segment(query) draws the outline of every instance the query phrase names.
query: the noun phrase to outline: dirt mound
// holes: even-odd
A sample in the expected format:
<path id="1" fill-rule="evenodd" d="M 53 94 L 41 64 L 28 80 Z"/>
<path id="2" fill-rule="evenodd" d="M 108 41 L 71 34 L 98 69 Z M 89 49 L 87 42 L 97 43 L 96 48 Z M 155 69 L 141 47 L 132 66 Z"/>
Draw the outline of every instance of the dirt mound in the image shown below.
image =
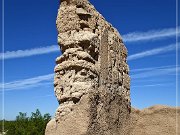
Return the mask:
<path id="1" fill-rule="evenodd" d="M 152 107 L 151 107 L 141 110 L 136 109 L 132 108 L 131 117 L 129 121 L 128 121 L 123 133 L 121 134 L 130 135 L 180 135 L 180 127 L 176 127 L 179 125 L 180 125 L 180 108 L 171 107 L 167 106 L 157 105 Z M 56 123 L 54 119 L 47 125 L 46 132 L 46 133 L 50 133 L 51 135 L 55 135 L 56 127 Z"/>
<path id="2" fill-rule="evenodd" d="M 171 107 L 159 105 L 155 105 L 157 106 L 150 107 L 142 110 L 134 109 L 132 109 L 131 118 L 130 123 L 129 121 L 130 126 L 126 127 L 131 129 L 129 129 L 129 134 L 132 135 L 180 135 L 180 127 L 176 127 L 179 125 L 180 125 L 180 108 Z"/>

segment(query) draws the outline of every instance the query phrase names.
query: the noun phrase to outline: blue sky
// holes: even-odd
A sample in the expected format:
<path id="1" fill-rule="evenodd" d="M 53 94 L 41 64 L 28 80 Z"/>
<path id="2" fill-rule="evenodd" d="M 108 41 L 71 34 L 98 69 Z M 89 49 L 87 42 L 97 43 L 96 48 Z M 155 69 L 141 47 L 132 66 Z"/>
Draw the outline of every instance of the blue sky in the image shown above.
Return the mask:
<path id="1" fill-rule="evenodd" d="M 113 0 L 109 1 L 99 0 L 90 0 L 91 2 L 96 8 L 112 25 L 118 29 L 124 40 L 125 44 L 128 49 L 128 63 L 130 67 L 131 83 L 131 96 L 132 106 L 140 109 L 157 104 L 176 106 L 176 74 L 175 70 L 176 60 L 176 30 L 176 0 Z M 57 44 L 57 33 L 55 24 L 57 12 L 59 5 L 59 0 L 33 0 L 29 1 L 21 0 L 5 0 L 5 40 L 5 50 L 4 54 L 5 58 L 5 90 L 4 88 L 5 96 L 5 119 L 14 119 L 18 112 L 26 112 L 29 114 L 37 108 L 39 108 L 42 113 L 49 113 L 53 116 L 58 105 L 57 101 L 54 95 L 53 84 L 53 73 L 56 57 L 61 54 Z M 2 66 L 2 50 L 0 54 L 1 55 L 0 60 Z M 2 85 L 1 87 L 0 94 L 2 100 Z M 1 110 L 0 115 L 2 117 L 2 112 Z M 0 37 L 3 35 L 0 32 Z"/>

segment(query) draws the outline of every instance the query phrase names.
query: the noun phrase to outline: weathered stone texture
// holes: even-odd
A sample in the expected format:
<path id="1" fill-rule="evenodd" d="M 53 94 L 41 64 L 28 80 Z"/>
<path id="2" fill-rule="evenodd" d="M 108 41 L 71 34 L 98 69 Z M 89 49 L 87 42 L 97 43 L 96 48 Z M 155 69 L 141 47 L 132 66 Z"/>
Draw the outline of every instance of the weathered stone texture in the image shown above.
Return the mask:
<path id="1" fill-rule="evenodd" d="M 46 132 L 46 135 L 119 135 L 126 134 L 123 127 L 127 121 L 128 121 L 131 109 L 130 100 L 130 85 L 129 68 L 126 61 L 127 55 L 127 50 L 123 43 L 121 36 L 115 28 L 105 20 L 101 14 L 97 12 L 93 6 L 86 0 L 61 0 L 61 4 L 59 9 L 56 23 L 58 32 L 58 42 L 63 53 L 62 55 L 56 59 L 57 66 L 55 68 L 54 86 L 57 99 L 60 104 L 56 112 L 55 121 L 56 121 L 54 133 Z"/>

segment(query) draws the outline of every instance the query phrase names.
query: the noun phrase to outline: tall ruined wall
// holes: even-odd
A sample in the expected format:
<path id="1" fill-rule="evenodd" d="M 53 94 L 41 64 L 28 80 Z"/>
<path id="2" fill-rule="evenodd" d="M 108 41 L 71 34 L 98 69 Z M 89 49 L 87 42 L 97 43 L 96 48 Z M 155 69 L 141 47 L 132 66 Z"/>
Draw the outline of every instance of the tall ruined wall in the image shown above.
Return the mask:
<path id="1" fill-rule="evenodd" d="M 61 0 L 61 4 L 59 9 L 56 23 L 58 32 L 58 42 L 63 53 L 62 55 L 56 59 L 57 66 L 55 68 L 55 77 L 54 82 L 55 92 L 59 105 L 59 106 L 56 112 L 55 121 L 55 125 L 53 131 L 46 131 L 46 135 L 113 135 L 125 134 L 124 127 L 126 121 L 128 120 L 131 109 L 130 100 L 130 85 L 129 68 L 126 60 L 127 54 L 127 50 L 123 43 L 122 39 L 117 30 L 103 18 L 103 16 L 95 10 L 94 6 L 91 5 L 88 0 Z"/>

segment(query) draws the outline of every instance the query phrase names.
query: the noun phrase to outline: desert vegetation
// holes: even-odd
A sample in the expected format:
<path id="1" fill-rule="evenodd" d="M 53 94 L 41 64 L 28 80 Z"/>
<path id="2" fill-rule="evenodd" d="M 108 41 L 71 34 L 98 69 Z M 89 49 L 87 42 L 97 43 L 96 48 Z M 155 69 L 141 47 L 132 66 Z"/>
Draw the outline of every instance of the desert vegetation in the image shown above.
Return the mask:
<path id="1" fill-rule="evenodd" d="M 14 121 L 9 121 L 5 120 L 4 123 L 5 135 L 44 135 L 45 133 L 46 124 L 50 121 L 51 117 L 49 113 L 47 113 L 43 115 L 41 113 L 38 108 L 35 112 L 32 112 L 30 117 L 27 116 L 27 113 L 25 113 L 19 112 L 19 114 Z M 3 123 L 3 122 L 1 120 L 0 126 L 1 128 Z M 2 128 L 0 130 L 1 135 L 2 133 Z"/>

